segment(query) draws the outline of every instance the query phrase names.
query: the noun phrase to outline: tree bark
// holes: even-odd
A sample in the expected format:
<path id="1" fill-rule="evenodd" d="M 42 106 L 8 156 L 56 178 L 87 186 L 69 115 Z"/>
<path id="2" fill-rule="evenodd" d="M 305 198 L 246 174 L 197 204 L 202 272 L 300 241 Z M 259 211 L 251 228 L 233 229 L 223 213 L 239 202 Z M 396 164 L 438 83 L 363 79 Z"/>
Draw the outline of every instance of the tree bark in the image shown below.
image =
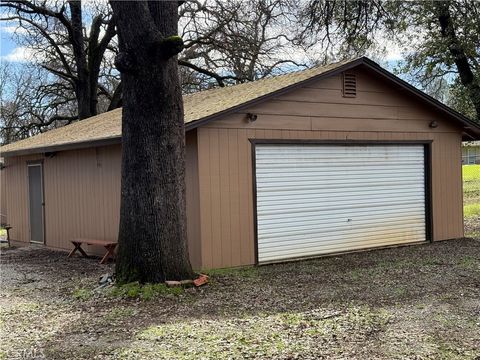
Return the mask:
<path id="1" fill-rule="evenodd" d="M 120 53 L 116 60 L 117 67 L 121 71 L 123 99 L 122 134 L 122 172 L 120 221 L 116 267 L 117 280 L 121 283 L 136 281 L 143 283 L 170 280 L 192 279 L 193 275 L 188 255 L 186 225 L 185 182 L 185 135 L 182 98 L 176 56 L 179 51 L 177 34 L 178 20 L 177 1 L 111 1 L 120 41 Z"/>
<path id="2" fill-rule="evenodd" d="M 476 113 L 477 122 L 480 122 L 480 80 L 476 79 L 468 60 L 465 50 L 462 46 L 457 36 L 450 12 L 450 1 L 440 1 L 436 3 L 435 2 L 437 15 L 440 26 L 442 37 L 446 40 L 448 49 L 452 57 L 457 68 L 462 85 L 464 85 L 467 90 L 468 95 L 474 106 Z"/>

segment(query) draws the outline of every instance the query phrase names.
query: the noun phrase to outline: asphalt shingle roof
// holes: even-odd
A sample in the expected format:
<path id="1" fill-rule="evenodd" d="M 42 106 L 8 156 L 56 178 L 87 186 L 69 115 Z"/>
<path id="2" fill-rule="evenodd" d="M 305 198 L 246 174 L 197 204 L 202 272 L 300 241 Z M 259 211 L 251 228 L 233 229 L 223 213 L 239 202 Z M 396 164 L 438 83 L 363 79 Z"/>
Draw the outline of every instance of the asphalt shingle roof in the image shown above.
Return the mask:
<path id="1" fill-rule="evenodd" d="M 183 96 L 184 103 L 185 123 L 189 124 L 248 102 L 311 78 L 342 66 L 351 61 L 345 61 L 332 64 L 263 79 L 257 81 L 203 91 Z M 33 150 L 38 148 L 39 152 L 43 152 L 45 148 L 67 144 L 83 143 L 91 141 L 121 138 L 121 125 L 122 109 L 115 109 L 63 127 L 51 130 L 41 134 L 0 147 L 0 153 L 24 150 Z"/>

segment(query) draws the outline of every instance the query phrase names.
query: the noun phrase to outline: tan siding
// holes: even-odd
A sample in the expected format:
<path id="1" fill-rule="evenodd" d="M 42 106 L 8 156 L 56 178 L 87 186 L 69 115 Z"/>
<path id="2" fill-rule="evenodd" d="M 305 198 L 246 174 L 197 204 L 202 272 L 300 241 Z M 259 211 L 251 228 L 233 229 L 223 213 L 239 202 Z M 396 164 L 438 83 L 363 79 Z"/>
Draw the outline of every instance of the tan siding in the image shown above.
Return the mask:
<path id="1" fill-rule="evenodd" d="M 432 140 L 432 183 L 434 239 L 441 240 L 463 236 L 462 194 L 460 152 L 461 136 L 458 129 L 415 100 L 360 71 L 358 77 L 358 97 L 353 99 L 341 97 L 341 77 L 335 77 L 317 83 L 267 102 L 213 122 L 197 130 L 199 138 L 199 186 L 201 190 L 200 209 L 201 214 L 202 264 L 204 268 L 254 264 L 254 228 L 251 145 L 249 139 L 381 140 L 395 141 L 414 140 Z M 255 122 L 247 122 L 245 115 L 248 111 L 259 115 Z M 428 126 L 433 119 L 440 124 L 435 130 Z M 239 249 L 238 254 L 231 249 Z"/>
<path id="2" fill-rule="evenodd" d="M 190 258 L 192 265 L 195 269 L 201 268 L 201 255 L 200 232 L 199 190 L 198 173 L 197 135 L 195 130 L 188 133 L 186 139 L 186 192 L 187 214 L 187 233 Z"/>
<path id="3" fill-rule="evenodd" d="M 13 240 L 29 243 L 27 161 L 43 159 L 44 169 L 45 215 L 45 237 L 47 246 L 59 249 L 71 249 L 70 239 L 77 237 L 103 239 L 116 241 L 118 235 L 120 195 L 121 151 L 120 145 L 71 151 L 58 152 L 53 158 L 45 158 L 39 155 L 10 158 L 6 159 L 7 167 L 4 171 L 8 188 L 6 199 L 10 222 L 13 227 L 11 234 Z M 192 171 L 188 170 L 186 174 L 189 188 L 187 193 L 188 232 L 190 239 L 191 256 L 193 266 L 200 267 L 200 248 L 198 240 L 199 229 L 198 208 L 198 185 L 196 165 L 196 135 L 192 132 L 187 139 L 188 166 L 192 162 Z M 88 251 L 100 254 L 104 249 L 91 246 Z"/>

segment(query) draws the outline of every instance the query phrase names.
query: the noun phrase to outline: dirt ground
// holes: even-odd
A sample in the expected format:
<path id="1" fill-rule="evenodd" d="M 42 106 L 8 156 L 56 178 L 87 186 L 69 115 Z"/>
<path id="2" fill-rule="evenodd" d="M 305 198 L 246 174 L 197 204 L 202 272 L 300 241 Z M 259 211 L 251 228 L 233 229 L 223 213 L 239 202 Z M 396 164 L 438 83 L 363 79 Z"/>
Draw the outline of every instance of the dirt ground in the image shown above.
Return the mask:
<path id="1" fill-rule="evenodd" d="M 106 290 L 94 290 L 101 275 L 112 271 L 112 265 L 98 265 L 98 259 L 67 258 L 65 253 L 33 248 L 3 250 L 1 256 L 0 325 L 0 359 L 307 359 L 480 359 L 480 241 L 466 239 L 416 246 L 380 250 L 278 265 L 210 272 L 211 282 L 205 287 L 173 293 L 161 293 L 148 300 L 117 296 Z"/>
<path id="2" fill-rule="evenodd" d="M 465 218 L 465 232 L 466 236 L 478 238 L 480 239 L 480 216 L 473 216 Z"/>

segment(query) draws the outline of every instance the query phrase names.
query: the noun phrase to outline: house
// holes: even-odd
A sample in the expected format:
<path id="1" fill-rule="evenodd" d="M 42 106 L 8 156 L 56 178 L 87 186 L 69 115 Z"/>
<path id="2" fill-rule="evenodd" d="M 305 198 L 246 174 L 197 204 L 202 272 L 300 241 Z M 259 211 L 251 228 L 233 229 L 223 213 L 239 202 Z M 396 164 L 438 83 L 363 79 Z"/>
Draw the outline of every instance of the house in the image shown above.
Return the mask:
<path id="1" fill-rule="evenodd" d="M 469 142 L 464 142 L 462 146 L 462 164 L 465 165 L 471 165 L 480 164 L 480 141 L 467 141 Z"/>
<path id="2" fill-rule="evenodd" d="M 216 268 L 265 263 L 373 248 L 422 243 L 463 237 L 461 158 L 461 142 L 480 139 L 480 128 L 465 117 L 406 83 L 367 58 L 353 60 L 239 85 L 200 92 L 184 97 L 187 153 L 187 206 L 189 250 L 194 268 Z M 13 239 L 22 244 L 37 243 L 56 249 L 70 249 L 70 238 L 79 237 L 115 240 L 118 232 L 120 190 L 121 109 L 117 109 L 1 148 L 7 185 L 7 213 Z"/>

